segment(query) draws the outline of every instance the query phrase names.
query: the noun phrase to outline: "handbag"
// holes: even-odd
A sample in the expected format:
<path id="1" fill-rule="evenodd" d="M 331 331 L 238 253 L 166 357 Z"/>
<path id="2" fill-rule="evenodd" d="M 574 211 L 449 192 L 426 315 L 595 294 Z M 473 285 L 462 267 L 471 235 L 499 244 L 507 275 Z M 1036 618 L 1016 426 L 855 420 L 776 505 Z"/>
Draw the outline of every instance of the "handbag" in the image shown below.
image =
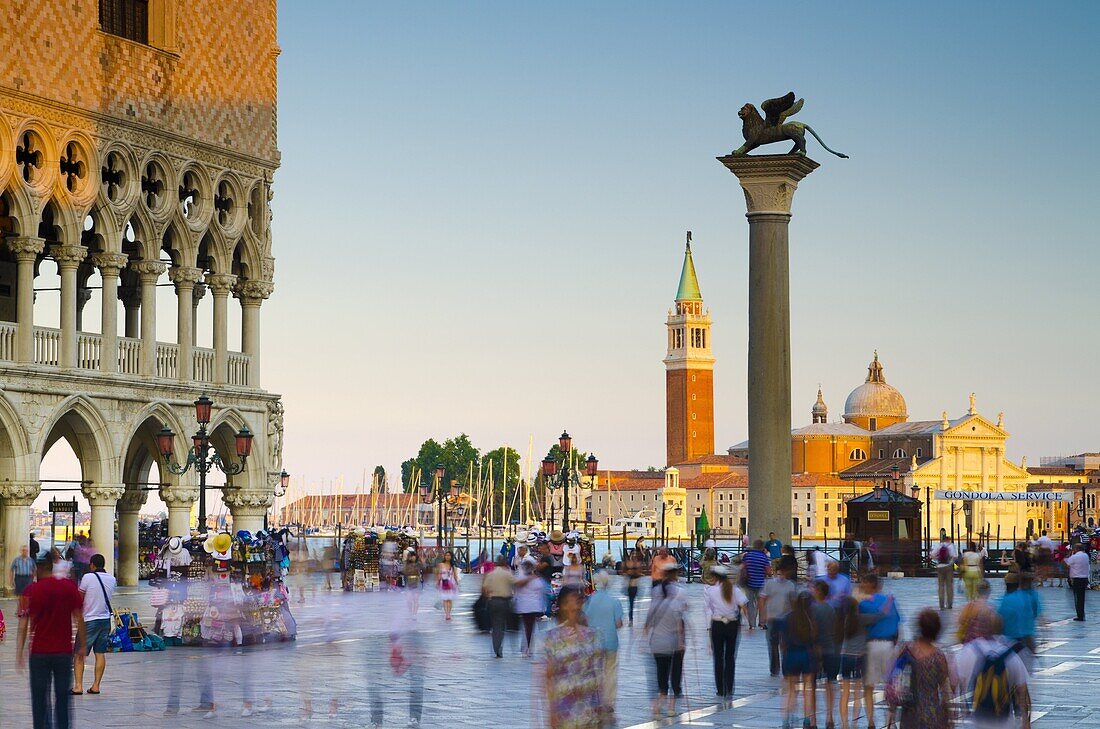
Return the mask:
<path id="1" fill-rule="evenodd" d="M 886 679 L 884 687 L 884 695 L 888 704 L 893 707 L 908 707 L 914 704 L 915 698 L 912 688 L 913 657 L 907 646 L 901 652 L 896 659 Z"/>
<path id="2" fill-rule="evenodd" d="M 98 572 L 91 572 L 95 577 L 101 588 L 110 617 L 110 633 L 113 633 L 118 627 L 115 613 L 104 585 L 100 577 Z"/>

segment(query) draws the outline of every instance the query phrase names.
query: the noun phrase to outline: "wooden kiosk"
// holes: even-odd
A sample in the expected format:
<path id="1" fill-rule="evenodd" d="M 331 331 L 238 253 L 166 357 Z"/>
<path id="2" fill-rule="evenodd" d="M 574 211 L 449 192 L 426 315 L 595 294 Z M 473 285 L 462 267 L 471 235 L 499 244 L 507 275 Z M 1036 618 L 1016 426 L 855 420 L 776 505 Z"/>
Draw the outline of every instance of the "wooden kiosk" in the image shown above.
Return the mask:
<path id="1" fill-rule="evenodd" d="M 909 576 L 915 575 L 921 564 L 922 543 L 921 534 L 921 501 L 895 490 L 876 486 L 873 491 L 847 500 L 845 528 L 855 540 L 866 542 L 871 536 L 879 546 L 876 561 L 877 571 L 900 571 Z"/>

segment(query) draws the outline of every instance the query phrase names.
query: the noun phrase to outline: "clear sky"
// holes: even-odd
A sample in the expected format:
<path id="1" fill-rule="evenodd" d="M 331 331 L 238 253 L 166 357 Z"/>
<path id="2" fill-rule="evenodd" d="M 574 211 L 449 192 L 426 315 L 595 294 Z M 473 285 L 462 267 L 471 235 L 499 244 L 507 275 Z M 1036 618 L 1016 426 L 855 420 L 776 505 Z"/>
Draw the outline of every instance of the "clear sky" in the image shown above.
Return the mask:
<path id="1" fill-rule="evenodd" d="M 345 476 L 349 485 L 379 463 L 393 473 L 424 439 L 467 432 L 484 451 L 506 442 L 525 453 L 533 435 L 537 460 L 563 427 L 610 469 L 664 465 L 664 320 L 678 281 L 685 230 L 690 229 L 703 293 L 715 320 L 717 451 L 746 437 L 747 224 L 737 180 L 713 159 L 741 144 L 738 107 L 792 90 L 807 100 L 799 117 L 852 159 L 837 160 L 810 140 L 810 154 L 823 165 L 798 188 L 791 227 L 793 424 L 807 424 L 819 381 L 834 420 L 876 350 L 916 420 L 964 413 L 971 390 L 988 418 L 1004 410 L 1011 459 L 1098 450 L 1097 230 L 1098 3 L 703 3 L 589 2 L 337 3 L 283 1 L 280 6 L 279 170 L 273 199 L 277 290 L 264 307 L 264 385 L 286 397 L 285 468 L 312 481 Z"/>

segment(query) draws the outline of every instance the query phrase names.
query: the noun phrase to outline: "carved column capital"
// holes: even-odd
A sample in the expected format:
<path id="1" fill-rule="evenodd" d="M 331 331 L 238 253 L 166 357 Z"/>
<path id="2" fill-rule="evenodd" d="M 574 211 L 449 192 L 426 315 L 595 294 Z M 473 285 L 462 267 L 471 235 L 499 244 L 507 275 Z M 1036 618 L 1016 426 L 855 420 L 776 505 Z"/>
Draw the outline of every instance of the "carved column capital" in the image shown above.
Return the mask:
<path id="1" fill-rule="evenodd" d="M 50 252 L 57 264 L 59 268 L 64 269 L 68 268 L 75 269 L 83 262 L 89 250 L 83 246 L 58 244 L 51 247 Z"/>
<path id="2" fill-rule="evenodd" d="M 204 282 L 197 282 L 192 291 L 193 301 L 193 305 L 198 305 L 199 301 L 204 297 L 208 288 Z"/>
<path id="3" fill-rule="evenodd" d="M 745 195 L 748 216 L 760 214 L 773 214 L 790 215 L 793 196 L 799 182 L 820 165 L 804 155 L 781 155 L 735 156 L 718 157 L 721 163 L 737 176 Z"/>
<path id="4" fill-rule="evenodd" d="M 167 265 L 159 261 L 135 261 L 130 263 L 130 268 L 139 275 L 143 283 L 148 282 L 155 282 L 167 269 Z"/>
<path id="5" fill-rule="evenodd" d="M 84 495 L 92 507 L 109 506 L 114 506 L 125 493 L 125 489 L 122 485 L 117 486 L 107 485 L 92 485 L 82 489 Z"/>
<path id="6" fill-rule="evenodd" d="M 273 502 L 273 496 L 270 492 L 247 489 L 227 488 L 223 490 L 223 502 L 235 511 L 248 511 L 257 510 L 261 512 L 269 508 Z"/>
<path id="7" fill-rule="evenodd" d="M 41 484 L 37 482 L 0 482 L 0 498 L 6 505 L 15 506 L 30 506 L 33 502 L 41 493 Z"/>
<path id="8" fill-rule="evenodd" d="M 148 492 L 136 490 L 126 490 L 118 502 L 118 511 L 126 513 L 137 513 L 146 502 Z"/>
<path id="9" fill-rule="evenodd" d="M 269 281 L 248 280 L 239 282 L 234 288 L 233 295 L 244 303 L 259 302 L 270 297 L 273 291 L 274 284 Z"/>
<path id="10" fill-rule="evenodd" d="M 128 256 L 121 253 L 97 253 L 91 256 L 91 263 L 101 271 L 101 275 L 109 275 L 118 276 L 122 269 L 126 268 L 128 261 Z"/>
<path id="11" fill-rule="evenodd" d="M 188 505 L 196 501 L 199 495 L 197 488 L 193 486 L 178 485 L 160 488 L 159 494 L 162 500 L 169 506 L 176 505 Z"/>
<path id="12" fill-rule="evenodd" d="M 17 261 L 29 261 L 33 262 L 45 249 L 45 239 L 37 237 L 24 236 L 20 237 L 7 238 L 6 243 L 9 249 L 14 255 Z"/>
<path id="13" fill-rule="evenodd" d="M 207 274 L 204 280 L 206 284 L 215 295 L 227 295 L 232 289 L 237 279 L 236 276 L 229 274 Z"/>
<path id="14" fill-rule="evenodd" d="M 168 277 L 173 284 L 189 283 L 193 285 L 198 283 L 202 278 L 203 270 L 195 267 L 189 267 L 173 266 L 168 269 Z"/>

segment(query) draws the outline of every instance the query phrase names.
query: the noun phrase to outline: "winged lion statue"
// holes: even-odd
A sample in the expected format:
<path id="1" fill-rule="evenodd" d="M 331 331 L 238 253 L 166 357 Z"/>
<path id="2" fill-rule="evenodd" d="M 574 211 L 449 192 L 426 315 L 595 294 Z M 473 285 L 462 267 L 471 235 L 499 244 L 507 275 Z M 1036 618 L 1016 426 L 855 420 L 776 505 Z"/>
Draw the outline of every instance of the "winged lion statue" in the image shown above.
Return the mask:
<path id="1" fill-rule="evenodd" d="M 745 144 L 732 152 L 731 156 L 742 156 L 760 146 L 785 140 L 793 140 L 794 146 L 789 153 L 802 155 L 806 155 L 806 143 L 805 132 L 812 134 L 825 150 L 841 158 L 848 158 L 848 155 L 830 149 L 812 127 L 804 123 L 785 120 L 802 110 L 804 99 L 797 99 L 793 91 L 781 97 L 766 100 L 760 105 L 766 116 L 762 117 L 756 107 L 748 102 L 737 112 L 743 123 L 742 128 Z"/>

